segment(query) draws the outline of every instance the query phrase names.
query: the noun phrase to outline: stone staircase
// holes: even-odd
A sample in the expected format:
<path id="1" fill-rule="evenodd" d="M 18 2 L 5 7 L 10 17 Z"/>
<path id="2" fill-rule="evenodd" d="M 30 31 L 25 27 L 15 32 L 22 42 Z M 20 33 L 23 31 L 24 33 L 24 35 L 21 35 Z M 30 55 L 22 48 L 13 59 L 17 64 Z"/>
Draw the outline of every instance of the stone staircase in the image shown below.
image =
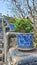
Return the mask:
<path id="1" fill-rule="evenodd" d="M 3 65 L 3 38 L 2 27 L 0 27 L 0 65 Z"/>

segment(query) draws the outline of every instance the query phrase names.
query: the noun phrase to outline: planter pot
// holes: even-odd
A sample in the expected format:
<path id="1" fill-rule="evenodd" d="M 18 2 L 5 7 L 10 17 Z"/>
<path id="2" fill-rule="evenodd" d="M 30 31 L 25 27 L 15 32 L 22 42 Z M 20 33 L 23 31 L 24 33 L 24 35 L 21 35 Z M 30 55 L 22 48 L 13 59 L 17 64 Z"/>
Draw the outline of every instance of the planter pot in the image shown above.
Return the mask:
<path id="1" fill-rule="evenodd" d="M 14 28 L 14 24 L 9 24 L 10 31 L 14 31 L 15 29 Z"/>
<path id="2" fill-rule="evenodd" d="M 17 34 L 17 39 L 18 45 L 17 43 L 18 47 L 19 48 L 34 48 L 33 41 L 34 41 L 34 37 L 33 33 L 27 33 L 23 34 Z"/>

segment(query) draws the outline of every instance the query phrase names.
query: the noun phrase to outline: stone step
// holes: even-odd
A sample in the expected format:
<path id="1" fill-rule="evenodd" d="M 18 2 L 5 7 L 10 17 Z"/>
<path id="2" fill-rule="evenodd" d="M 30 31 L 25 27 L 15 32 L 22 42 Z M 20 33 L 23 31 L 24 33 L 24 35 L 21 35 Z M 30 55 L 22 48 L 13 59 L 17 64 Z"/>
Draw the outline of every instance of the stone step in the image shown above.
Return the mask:
<path id="1" fill-rule="evenodd" d="M 0 50 L 2 50 L 3 52 L 3 48 L 0 48 Z"/>
<path id="2" fill-rule="evenodd" d="M 0 42 L 0 46 L 1 45 L 4 43 Z"/>
<path id="3" fill-rule="evenodd" d="M 1 59 L 0 64 L 3 64 L 3 59 Z"/>
<path id="4" fill-rule="evenodd" d="M 3 52 L 1 55 L 0 53 L 0 57 L 3 57 Z"/>
<path id="5" fill-rule="evenodd" d="M 3 54 L 2 50 L 0 50 L 0 54 Z"/>
<path id="6" fill-rule="evenodd" d="M 4 45 L 0 44 L 0 48 L 4 47 L 2 46 Z"/>

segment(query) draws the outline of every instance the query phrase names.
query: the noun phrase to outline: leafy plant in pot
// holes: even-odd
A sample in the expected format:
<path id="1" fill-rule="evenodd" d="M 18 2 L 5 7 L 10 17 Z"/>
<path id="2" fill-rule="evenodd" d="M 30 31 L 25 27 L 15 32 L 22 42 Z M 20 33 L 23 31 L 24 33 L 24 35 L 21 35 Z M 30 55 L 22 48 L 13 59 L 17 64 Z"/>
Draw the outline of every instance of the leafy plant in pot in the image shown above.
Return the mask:
<path id="1" fill-rule="evenodd" d="M 15 23 L 14 26 L 15 24 L 15 32 L 27 33 L 28 33 L 32 32 L 34 28 L 33 27 L 30 23 L 31 23 L 31 20 L 30 19 L 26 19 L 18 18 Z"/>
<path id="2" fill-rule="evenodd" d="M 19 34 L 17 36 L 18 43 L 18 47 L 23 49 L 26 48 L 24 49 L 29 48 L 33 48 L 34 47 L 33 42 L 34 41 L 33 38 L 33 34 L 29 32 L 33 32 L 34 29 L 32 25 L 31 24 L 31 20 L 29 19 L 24 19 L 20 18 L 18 19 L 17 19 L 14 25 L 15 25 L 15 32 L 17 32 L 21 33 L 23 34 Z M 25 34 L 22 33 L 27 33 Z M 20 41 L 20 42 L 19 43 L 19 41 Z"/>

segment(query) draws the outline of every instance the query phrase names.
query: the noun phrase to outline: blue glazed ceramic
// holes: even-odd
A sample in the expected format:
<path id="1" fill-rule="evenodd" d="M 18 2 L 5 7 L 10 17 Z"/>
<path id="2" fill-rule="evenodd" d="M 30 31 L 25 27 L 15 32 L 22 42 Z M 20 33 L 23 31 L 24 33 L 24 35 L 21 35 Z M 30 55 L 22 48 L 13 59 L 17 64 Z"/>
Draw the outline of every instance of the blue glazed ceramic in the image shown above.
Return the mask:
<path id="1" fill-rule="evenodd" d="M 34 38 L 33 34 L 29 34 L 31 33 L 27 34 L 17 34 L 17 35 L 18 47 L 23 48 L 33 48 L 35 46 L 33 44 Z"/>
<path id="2" fill-rule="evenodd" d="M 14 28 L 14 24 L 9 24 L 10 30 L 12 31 L 16 30 Z"/>

